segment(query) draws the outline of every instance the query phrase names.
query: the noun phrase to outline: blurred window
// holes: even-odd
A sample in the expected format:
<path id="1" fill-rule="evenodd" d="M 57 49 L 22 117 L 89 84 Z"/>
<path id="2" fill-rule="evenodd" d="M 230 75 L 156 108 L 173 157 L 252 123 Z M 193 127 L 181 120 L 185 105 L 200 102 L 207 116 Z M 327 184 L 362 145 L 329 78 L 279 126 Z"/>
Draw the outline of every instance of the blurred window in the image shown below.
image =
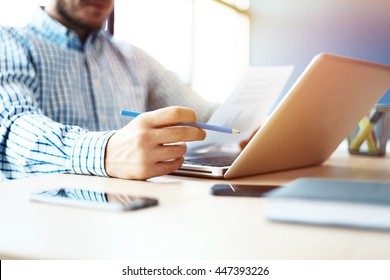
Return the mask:
<path id="1" fill-rule="evenodd" d="M 115 0 L 115 36 L 119 39 L 130 42 L 146 51 L 170 70 L 178 74 L 185 83 L 189 84 L 200 94 L 210 101 L 223 102 L 232 91 L 238 80 L 249 65 L 249 0 L 224 1 L 219 0 Z"/>

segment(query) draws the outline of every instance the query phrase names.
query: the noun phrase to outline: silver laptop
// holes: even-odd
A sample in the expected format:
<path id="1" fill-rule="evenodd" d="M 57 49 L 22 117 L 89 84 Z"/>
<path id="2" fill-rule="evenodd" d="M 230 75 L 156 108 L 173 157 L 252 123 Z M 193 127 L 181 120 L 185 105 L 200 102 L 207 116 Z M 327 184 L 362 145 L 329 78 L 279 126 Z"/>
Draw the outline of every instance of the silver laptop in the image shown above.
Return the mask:
<path id="1" fill-rule="evenodd" d="M 198 143 L 190 143 L 185 158 L 185 162 L 175 174 L 205 177 L 224 178 L 233 178 L 311 166 L 323 163 L 334 151 L 338 146 L 390 87 L 390 66 L 323 53 L 316 56 L 272 112 L 264 123 L 259 122 L 260 128 L 243 150 L 239 151 L 237 142 L 224 141 L 228 136 L 221 134 L 217 137 Z"/>

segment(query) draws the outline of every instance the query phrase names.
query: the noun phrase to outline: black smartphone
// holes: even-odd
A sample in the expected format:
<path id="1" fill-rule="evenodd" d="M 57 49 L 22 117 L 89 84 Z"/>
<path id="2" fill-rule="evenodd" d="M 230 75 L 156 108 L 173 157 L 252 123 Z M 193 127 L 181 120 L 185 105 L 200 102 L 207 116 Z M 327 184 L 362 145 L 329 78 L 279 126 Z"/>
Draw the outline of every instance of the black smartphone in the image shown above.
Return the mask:
<path id="1" fill-rule="evenodd" d="M 158 205 L 158 200 L 153 198 L 138 196 L 127 194 L 121 194 L 105 192 L 99 192 L 90 190 L 74 188 L 59 188 L 57 189 L 51 189 L 40 192 L 30 194 L 30 200 L 38 202 L 42 202 L 54 204 L 82 207 L 107 210 L 122 211 L 135 210 L 147 207 Z"/>
<path id="2" fill-rule="evenodd" d="M 236 184 L 216 184 L 211 187 L 210 192 L 212 195 L 221 196 L 233 196 L 256 197 L 260 197 L 264 195 L 266 193 L 270 191 L 280 187 L 279 185 L 256 185 Z"/>

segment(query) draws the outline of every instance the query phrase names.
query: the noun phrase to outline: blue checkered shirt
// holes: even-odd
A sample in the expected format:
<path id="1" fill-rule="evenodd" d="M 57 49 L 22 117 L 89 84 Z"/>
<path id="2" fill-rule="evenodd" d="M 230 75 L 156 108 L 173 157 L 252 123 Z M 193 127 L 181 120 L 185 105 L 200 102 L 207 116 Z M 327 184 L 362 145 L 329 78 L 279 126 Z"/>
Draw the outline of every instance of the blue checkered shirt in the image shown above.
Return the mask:
<path id="1" fill-rule="evenodd" d="M 199 120 L 204 121 L 209 117 L 214 108 L 179 80 L 176 75 L 166 70 L 162 66 L 141 50 L 129 44 L 118 42 L 103 30 L 90 35 L 84 43 L 80 42 L 76 34 L 53 19 L 41 9 L 35 15 L 31 23 L 24 28 L 0 27 L 0 176 L 0 180 L 29 177 L 35 174 L 66 173 L 89 174 L 107 176 L 104 166 L 104 158 L 106 143 L 111 135 L 129 122 L 128 118 L 120 116 L 121 109 L 144 112 L 172 105 L 193 107 L 197 112 Z"/>

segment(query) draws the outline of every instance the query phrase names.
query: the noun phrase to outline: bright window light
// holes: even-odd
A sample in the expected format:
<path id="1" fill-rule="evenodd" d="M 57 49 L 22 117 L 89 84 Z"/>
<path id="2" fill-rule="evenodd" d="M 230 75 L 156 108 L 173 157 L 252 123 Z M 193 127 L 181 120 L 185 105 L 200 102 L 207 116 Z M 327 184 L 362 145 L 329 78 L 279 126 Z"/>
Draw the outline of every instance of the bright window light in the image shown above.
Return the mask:
<path id="1" fill-rule="evenodd" d="M 235 11 L 212 1 L 206 0 L 198 0 L 194 2 L 194 23 L 193 27 L 194 41 L 193 59 L 194 63 L 193 72 L 192 86 L 197 92 L 213 102 L 223 102 L 230 94 L 233 90 L 237 82 L 249 65 L 249 18 L 245 15 L 239 14 Z"/>
<path id="2" fill-rule="evenodd" d="M 192 42 L 191 26 L 192 18 L 192 1 L 188 0 L 143 0 L 139 1 L 135 0 L 115 0 L 115 37 L 122 40 L 130 42 L 147 52 L 155 58 L 168 69 L 177 73 L 184 82 L 190 83 L 191 79 L 191 64 Z"/>
<path id="3" fill-rule="evenodd" d="M 48 0 L 0 0 L 0 25 L 9 26 L 21 27 L 29 23 L 34 12 L 38 6 L 45 6 Z"/>
<path id="4" fill-rule="evenodd" d="M 119 39 L 128 41 L 148 52 L 168 69 L 176 73 L 186 83 L 190 84 L 198 93 L 211 102 L 223 102 L 232 91 L 237 82 L 249 64 L 249 17 L 215 1 L 203 0 L 116 0 L 115 5 L 115 36 Z M 248 0 L 234 2 L 240 2 L 249 5 Z"/>

